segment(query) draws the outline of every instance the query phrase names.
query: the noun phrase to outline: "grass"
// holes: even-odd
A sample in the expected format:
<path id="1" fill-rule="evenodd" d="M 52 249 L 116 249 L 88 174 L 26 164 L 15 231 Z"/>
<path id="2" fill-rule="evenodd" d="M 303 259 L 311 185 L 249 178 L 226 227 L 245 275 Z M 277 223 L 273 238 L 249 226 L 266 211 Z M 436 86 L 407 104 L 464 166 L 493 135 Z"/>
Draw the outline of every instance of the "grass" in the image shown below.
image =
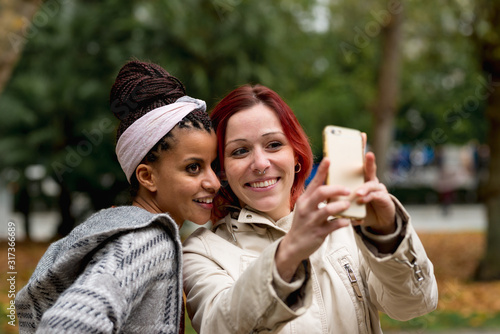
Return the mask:
<path id="1" fill-rule="evenodd" d="M 384 314 L 381 315 L 381 320 L 382 328 L 387 331 L 391 330 L 396 331 L 400 331 L 405 330 L 419 332 L 437 332 L 447 330 L 469 329 L 492 330 L 500 330 L 500 313 L 492 314 L 494 313 L 477 312 L 470 314 L 463 314 L 460 312 L 436 310 L 430 314 L 404 322 L 397 321 L 390 318 Z"/>
<path id="2" fill-rule="evenodd" d="M 471 278 L 483 251 L 485 236 L 481 233 L 455 233 L 451 234 L 419 233 L 429 257 L 434 264 L 439 290 L 439 302 L 437 310 L 427 315 L 405 322 L 396 321 L 382 314 L 381 321 L 383 330 L 406 330 L 417 331 L 421 333 L 432 331 L 455 330 L 467 328 L 500 330 L 500 281 L 490 282 L 473 282 Z M 16 244 L 16 279 L 17 291 L 26 284 L 39 259 L 48 247 L 46 243 L 21 243 Z M 7 308 L 11 299 L 8 296 L 9 286 L 5 277 L 0 282 L 0 332 L 7 334 L 19 333 L 17 326 L 10 326 Z M 5 242 L 0 242 L 3 258 L 7 258 L 7 246 Z M 186 319 L 186 334 L 195 334 L 188 319 Z M 0 272 L 7 273 L 7 260 L 0 262 Z"/>

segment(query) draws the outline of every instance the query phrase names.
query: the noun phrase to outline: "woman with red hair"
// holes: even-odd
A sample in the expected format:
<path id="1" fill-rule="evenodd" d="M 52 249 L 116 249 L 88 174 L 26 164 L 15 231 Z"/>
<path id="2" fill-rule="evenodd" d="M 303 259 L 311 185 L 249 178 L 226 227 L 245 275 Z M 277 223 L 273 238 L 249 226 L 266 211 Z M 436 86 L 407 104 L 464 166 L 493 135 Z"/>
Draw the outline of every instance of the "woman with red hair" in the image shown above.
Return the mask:
<path id="1" fill-rule="evenodd" d="M 202 228 L 195 231 L 184 243 L 184 289 L 187 299 L 187 307 L 194 329 L 200 333 L 381 333 L 378 311 L 382 311 L 399 320 L 407 320 L 432 311 L 437 304 L 437 287 L 432 267 L 403 207 L 376 178 L 376 165 L 373 153 L 367 153 L 365 159 L 365 184 L 351 193 L 356 201 L 367 206 L 367 216 L 362 220 L 330 219 L 350 207 L 350 202 L 338 198 L 351 194 L 345 187 L 324 184 L 330 162 L 324 158 L 306 191 L 303 186 L 311 170 L 313 158 L 307 137 L 289 106 L 273 91 L 266 87 L 246 85 L 236 89 L 220 101 L 210 114 L 218 139 L 218 173 L 224 184 L 215 200 L 212 231 Z"/>

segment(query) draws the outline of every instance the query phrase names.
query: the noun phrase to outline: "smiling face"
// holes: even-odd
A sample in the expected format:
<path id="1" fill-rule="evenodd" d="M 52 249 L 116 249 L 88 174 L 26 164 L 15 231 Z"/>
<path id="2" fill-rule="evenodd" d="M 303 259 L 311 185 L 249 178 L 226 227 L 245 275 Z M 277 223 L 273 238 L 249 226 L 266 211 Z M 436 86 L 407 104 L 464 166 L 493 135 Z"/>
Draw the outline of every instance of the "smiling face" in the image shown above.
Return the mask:
<path id="1" fill-rule="evenodd" d="M 295 177 L 294 168 L 296 161 L 293 149 L 284 133 L 281 123 L 273 110 L 262 104 L 258 104 L 250 108 L 238 112 L 229 118 L 227 125 L 224 150 L 224 169 L 229 185 L 239 200 L 242 207 L 246 205 L 269 215 L 272 219 L 277 220 L 290 213 L 290 192 Z M 266 174 L 259 174 L 264 170 Z"/>
<path id="2" fill-rule="evenodd" d="M 152 164 L 152 179 L 155 185 L 153 195 L 154 206 L 160 212 L 168 212 L 175 221 L 181 226 L 185 219 L 198 224 L 204 224 L 209 220 L 211 210 L 213 206 L 212 201 L 220 186 L 219 181 L 211 167 L 212 162 L 216 159 L 216 136 L 212 130 L 209 134 L 206 130 L 179 128 L 175 128 L 171 131 L 174 138 L 172 148 L 161 153 L 159 160 Z"/>

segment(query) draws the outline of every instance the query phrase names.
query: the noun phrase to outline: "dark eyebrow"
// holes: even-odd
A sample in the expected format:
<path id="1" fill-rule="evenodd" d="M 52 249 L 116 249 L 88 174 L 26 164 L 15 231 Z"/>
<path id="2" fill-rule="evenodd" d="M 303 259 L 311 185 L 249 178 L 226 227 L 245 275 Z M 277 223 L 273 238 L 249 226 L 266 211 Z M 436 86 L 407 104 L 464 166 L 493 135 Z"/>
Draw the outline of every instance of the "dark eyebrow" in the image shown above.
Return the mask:
<path id="1" fill-rule="evenodd" d="M 231 143 L 236 142 L 240 142 L 238 141 L 245 142 L 248 140 L 244 139 L 235 139 L 233 140 L 232 140 L 226 143 L 225 146 L 226 146 Z"/>
<path id="2" fill-rule="evenodd" d="M 279 131 L 274 131 L 276 132 L 270 132 L 263 135 L 263 137 L 266 136 L 278 134 L 285 135 L 283 132 Z"/>
<path id="3" fill-rule="evenodd" d="M 266 137 L 267 136 L 279 134 L 285 136 L 285 134 L 283 132 L 279 131 L 274 131 L 276 132 L 271 132 L 263 134 L 262 137 Z M 229 145 L 228 144 L 241 141 L 242 142 L 247 142 L 247 140 L 245 139 L 235 139 L 226 143 L 225 146 Z"/>
<path id="4" fill-rule="evenodd" d="M 198 162 L 202 163 L 204 160 L 200 158 L 194 157 L 191 157 L 187 158 L 183 160 L 185 163 L 190 162 Z"/>

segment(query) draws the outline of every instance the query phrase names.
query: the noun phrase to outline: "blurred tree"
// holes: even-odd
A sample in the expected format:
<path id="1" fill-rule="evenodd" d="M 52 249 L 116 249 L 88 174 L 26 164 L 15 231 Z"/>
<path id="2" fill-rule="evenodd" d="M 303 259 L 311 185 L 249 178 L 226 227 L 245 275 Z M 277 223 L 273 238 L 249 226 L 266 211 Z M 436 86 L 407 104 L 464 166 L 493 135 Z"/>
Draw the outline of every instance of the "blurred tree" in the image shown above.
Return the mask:
<path id="1" fill-rule="evenodd" d="M 466 1 L 440 0 L 439 10 L 428 10 L 435 4 L 428 1 L 418 2 L 405 2 L 405 21 L 403 26 L 402 51 L 401 91 L 398 115 L 396 119 L 394 149 L 391 154 L 398 154 L 398 160 L 391 167 L 398 170 L 398 175 L 394 174 L 388 185 L 393 191 L 413 180 L 418 180 L 419 172 L 437 167 L 437 154 L 444 146 L 469 144 L 473 139 L 483 144 L 486 140 L 487 124 L 485 117 L 486 100 L 475 93 L 479 90 L 483 90 L 486 82 L 477 63 L 478 54 L 471 39 L 474 2 Z M 427 187 L 424 192 L 432 196 Z M 409 153 L 402 156 L 402 152 Z"/>
<path id="2" fill-rule="evenodd" d="M 395 105 L 395 123 L 393 128 L 384 132 L 387 137 L 412 146 L 426 146 L 431 151 L 443 144 L 464 144 L 475 137 L 481 142 L 485 141 L 486 122 L 484 118 L 485 101 L 475 98 L 475 91 L 484 84 L 475 62 L 476 53 L 469 37 L 472 4 L 450 0 L 442 0 L 439 10 L 429 11 L 430 1 L 416 2 L 405 2 L 404 21 L 401 25 L 399 50 L 395 48 L 389 51 L 400 54 L 400 82 L 391 95 L 400 102 Z M 399 1 L 380 1 L 362 5 L 347 1 L 320 1 L 317 9 L 322 15 L 317 14 L 314 8 L 296 12 L 303 29 L 307 34 L 305 39 L 299 36 L 287 45 L 289 50 L 295 50 L 296 57 L 305 60 L 290 65 L 289 77 L 299 74 L 294 90 L 286 96 L 310 136 L 314 152 L 318 156 L 322 156 L 321 129 L 325 124 L 334 124 L 357 128 L 368 133 L 369 142 L 373 148 L 378 144 L 374 131 L 375 116 L 371 113 L 382 97 L 377 89 L 384 80 L 380 69 L 388 53 L 384 54 L 385 27 L 401 10 Z M 386 153 L 377 153 L 377 162 L 381 163 L 389 158 Z M 395 69 L 399 68 L 395 62 L 387 61 Z M 308 64 L 310 70 L 301 72 Z M 393 75 L 393 83 L 398 82 Z"/>
<path id="3" fill-rule="evenodd" d="M 378 61 L 378 40 L 375 35 L 367 36 L 364 31 L 366 22 L 371 22 L 372 18 L 366 17 L 367 9 L 358 3 L 346 1 L 319 1 L 311 8 L 298 8 L 295 12 L 305 34 L 296 36 L 291 43 L 281 46 L 295 57 L 283 68 L 282 80 L 293 84 L 292 90 L 283 95 L 292 107 L 310 138 L 314 154 L 318 161 L 323 155 L 322 130 L 325 125 L 332 124 L 360 129 L 370 133 L 370 103 L 375 95 L 376 74 L 373 70 Z"/>
<path id="4" fill-rule="evenodd" d="M 477 270 L 477 280 L 500 280 L 500 263 L 499 259 L 500 251 L 500 138 L 500 30 L 500 1 L 494 0 L 492 1 L 481 1 L 476 4 L 476 21 L 474 38 L 478 46 L 482 68 L 485 74 L 487 84 L 479 93 L 488 100 L 486 115 L 489 121 L 488 143 L 490 150 L 489 179 L 483 190 L 483 198 L 486 205 L 488 222 L 486 252 Z"/>
<path id="5" fill-rule="evenodd" d="M 441 0 L 439 10 L 429 10 L 430 2 L 405 2 L 406 18 L 403 33 L 403 70 L 402 75 L 400 112 L 396 126 L 397 130 L 396 139 L 402 142 L 427 145 L 432 148 L 448 143 L 465 144 L 473 137 L 484 143 L 487 124 L 484 115 L 486 100 L 476 96 L 476 91 L 483 88 L 485 83 L 477 62 L 478 55 L 471 37 L 474 3 L 465 1 Z"/>
<path id="6" fill-rule="evenodd" d="M 108 93 L 119 68 L 132 57 L 159 63 L 186 85 L 188 94 L 206 100 L 209 108 L 236 86 L 247 83 L 261 83 L 275 90 L 289 103 L 309 135 L 316 156 L 322 156 L 321 130 L 327 123 L 358 128 L 373 136 L 371 109 L 377 98 L 378 69 L 383 60 L 382 29 L 386 24 L 391 2 L 380 0 L 367 5 L 351 1 L 261 0 L 195 0 L 141 1 L 52 0 L 43 2 L 37 14 L 37 20 L 28 27 L 30 32 L 23 55 L 0 99 L 3 121 L 0 125 L 0 170 L 17 170 L 20 176 L 29 165 L 44 165 L 47 171 L 47 178 L 57 183 L 63 235 L 89 211 L 79 212 L 81 206 L 91 211 L 114 204 L 123 204 L 127 198 L 123 191 L 128 186 L 114 155 L 114 129 L 117 123 L 109 109 Z M 396 139 L 403 142 L 437 145 L 439 140 L 462 143 L 473 137 L 481 138 L 485 128 L 481 105 L 465 119 L 463 111 L 464 96 L 473 93 L 478 84 L 470 45 L 464 33 L 458 27 L 465 21 L 459 4 L 452 0 L 440 0 L 446 5 L 429 12 L 430 2 L 408 2 L 401 46 L 401 77 L 400 108 L 396 121 Z M 440 138 L 433 135 L 438 129 L 445 133 Z"/>
<path id="7" fill-rule="evenodd" d="M 373 151 L 377 157 L 382 157 L 377 162 L 377 172 L 379 179 L 386 184 L 386 176 L 388 172 L 388 161 L 387 157 L 390 146 L 394 138 L 394 126 L 396 115 L 399 110 L 400 75 L 403 14 L 403 4 L 398 1 L 388 0 L 387 5 L 388 10 L 377 13 L 378 20 L 375 26 L 377 30 L 381 30 L 382 37 L 382 54 L 379 67 L 378 78 L 378 91 L 376 101 L 372 109 L 373 115 Z"/>
<path id="8" fill-rule="evenodd" d="M 0 54 L 0 93 L 1 93 L 21 55 L 24 47 L 27 41 L 26 37 L 33 32 L 29 28 L 32 17 L 41 3 L 35 0 L 28 1 L 0 0 L 0 48 L 2 51 Z M 30 221 L 30 199 L 27 193 L 27 188 L 22 185 L 19 189 L 18 208 L 24 217 L 26 239 L 31 240 Z"/>
<path id="9" fill-rule="evenodd" d="M 267 2 L 214 1 L 210 2 L 196 0 L 159 2 L 155 1 L 132 1 L 124 3 L 116 0 L 101 1 L 53 0 L 43 4 L 36 15 L 47 18 L 33 23 L 30 29 L 37 32 L 30 36 L 23 55 L 0 101 L 0 110 L 8 110 L 1 127 L 0 151 L 3 157 L 0 169 L 9 168 L 22 172 L 30 165 L 43 165 L 48 173 L 47 178 L 58 183 L 58 202 L 61 214 L 60 235 L 68 233 L 76 222 L 93 210 L 126 202 L 126 196 L 123 192 L 127 184 L 114 155 L 114 130 L 116 123 L 109 109 L 108 93 L 118 70 L 131 57 L 157 62 L 184 82 L 190 95 L 207 100 L 209 106 L 239 84 L 251 82 L 276 86 L 276 75 L 280 70 L 280 61 L 290 64 L 293 55 L 279 43 L 289 42 L 300 28 L 293 14 L 293 6 L 274 6 Z M 78 205 L 72 200 L 76 196 Z M 83 207 L 86 211 L 78 212 Z"/>
<path id="10" fill-rule="evenodd" d="M 113 131 L 116 124 L 109 109 L 108 96 L 112 81 L 120 65 L 135 52 L 130 51 L 141 44 L 129 36 L 134 27 L 132 4 L 127 5 L 117 1 L 110 1 L 110 6 L 101 6 L 100 2 L 54 1 L 43 3 L 27 29 L 33 33 L 25 37 L 27 41 L 23 55 L 0 101 L 0 108 L 3 112 L 4 121 L 0 126 L 3 135 L 0 141 L 0 151 L 2 155 L 1 168 L 17 169 L 21 177 L 15 181 L 30 189 L 28 182 L 23 181 L 24 172 L 29 165 L 41 165 L 45 167 L 48 180 L 58 184 L 61 221 L 59 231 L 63 236 L 72 228 L 79 214 L 88 214 L 72 204 L 72 197 L 81 193 L 87 194 L 94 209 L 111 206 L 126 184 L 117 165 L 113 150 L 114 144 Z M 115 25 L 106 27 L 110 17 L 114 18 Z"/>
<path id="11" fill-rule="evenodd" d="M 33 33 L 29 28 L 32 17 L 36 12 L 40 5 L 40 1 L 34 0 L 19 1 L 11 0 L 0 0 L 0 48 L 2 52 L 0 55 L 0 94 L 9 78 L 22 52 L 22 50 L 27 40 L 27 36 Z"/>

